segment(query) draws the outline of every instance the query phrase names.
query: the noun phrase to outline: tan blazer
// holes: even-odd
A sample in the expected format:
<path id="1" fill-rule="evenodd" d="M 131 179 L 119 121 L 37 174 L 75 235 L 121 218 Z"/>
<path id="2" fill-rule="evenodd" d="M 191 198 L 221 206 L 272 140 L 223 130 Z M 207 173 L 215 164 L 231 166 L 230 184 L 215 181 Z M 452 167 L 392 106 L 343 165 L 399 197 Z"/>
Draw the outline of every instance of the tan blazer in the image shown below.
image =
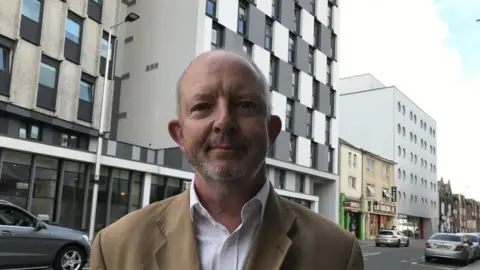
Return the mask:
<path id="1" fill-rule="evenodd" d="M 130 270 L 200 270 L 196 240 L 189 210 L 189 190 L 179 195 L 150 205 L 127 215 L 98 233 L 92 246 L 90 269 Z M 363 256 L 358 243 L 353 235 L 327 219 L 300 205 L 289 201 L 279 196 L 271 186 L 263 223 L 260 228 L 259 235 L 248 258 L 245 270 L 275 270 L 279 269 L 310 270 L 363 270 Z"/>

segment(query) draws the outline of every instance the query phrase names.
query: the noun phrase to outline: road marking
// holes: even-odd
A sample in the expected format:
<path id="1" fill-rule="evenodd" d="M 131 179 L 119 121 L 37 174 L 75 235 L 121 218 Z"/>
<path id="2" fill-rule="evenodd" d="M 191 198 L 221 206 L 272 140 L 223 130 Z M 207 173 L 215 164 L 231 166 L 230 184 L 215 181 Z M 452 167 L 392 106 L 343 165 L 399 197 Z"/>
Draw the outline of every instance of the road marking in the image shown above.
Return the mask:
<path id="1" fill-rule="evenodd" d="M 454 270 L 454 268 L 441 267 L 439 266 L 428 264 L 429 265 L 419 263 L 417 262 L 413 262 L 410 264 L 414 265 L 426 267 L 438 269 L 445 270 Z"/>
<path id="2" fill-rule="evenodd" d="M 377 252 L 375 253 L 364 253 L 363 255 L 364 257 L 377 255 L 382 254 L 381 252 Z"/>

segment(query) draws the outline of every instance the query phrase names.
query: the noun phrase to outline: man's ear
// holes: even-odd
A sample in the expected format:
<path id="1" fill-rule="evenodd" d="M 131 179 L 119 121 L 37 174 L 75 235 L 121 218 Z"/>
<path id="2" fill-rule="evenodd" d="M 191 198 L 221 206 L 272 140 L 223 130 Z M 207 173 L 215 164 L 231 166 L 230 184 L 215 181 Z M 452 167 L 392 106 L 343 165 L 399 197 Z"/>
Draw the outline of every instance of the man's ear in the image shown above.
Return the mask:
<path id="1" fill-rule="evenodd" d="M 271 115 L 269 120 L 268 127 L 268 133 L 270 145 L 273 145 L 275 142 L 281 130 L 282 126 L 282 122 L 280 118 L 276 115 Z"/>
<path id="2" fill-rule="evenodd" d="M 179 120 L 171 120 L 168 124 L 168 130 L 171 137 L 177 144 L 182 151 L 184 150 L 184 149 L 183 142 L 184 144 L 182 128 L 181 124 Z"/>

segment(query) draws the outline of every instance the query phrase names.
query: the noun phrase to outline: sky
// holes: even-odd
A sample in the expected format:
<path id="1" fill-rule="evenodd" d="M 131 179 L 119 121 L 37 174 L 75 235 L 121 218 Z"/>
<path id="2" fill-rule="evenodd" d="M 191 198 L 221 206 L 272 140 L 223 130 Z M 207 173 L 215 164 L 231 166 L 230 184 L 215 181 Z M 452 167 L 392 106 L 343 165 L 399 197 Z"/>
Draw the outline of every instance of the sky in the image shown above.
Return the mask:
<path id="1" fill-rule="evenodd" d="M 339 77 L 370 73 L 387 86 L 394 85 L 418 105 L 437 122 L 437 180 L 443 177 L 444 181 L 450 180 L 453 192 L 462 194 L 480 201 L 480 158 L 480 24 L 475 21 L 480 18 L 480 0 L 341 0 L 338 45 Z"/>

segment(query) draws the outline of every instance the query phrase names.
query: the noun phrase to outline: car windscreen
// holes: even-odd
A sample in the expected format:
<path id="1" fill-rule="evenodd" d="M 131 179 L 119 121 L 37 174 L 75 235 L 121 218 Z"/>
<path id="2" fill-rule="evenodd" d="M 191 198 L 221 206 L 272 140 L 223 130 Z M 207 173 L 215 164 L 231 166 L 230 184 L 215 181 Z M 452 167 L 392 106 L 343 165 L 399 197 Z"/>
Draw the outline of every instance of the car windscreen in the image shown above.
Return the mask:
<path id="1" fill-rule="evenodd" d="M 435 235 L 430 238 L 432 240 L 448 241 L 455 242 L 461 242 L 461 236 L 457 235 L 437 234 L 439 235 Z"/>
<path id="2" fill-rule="evenodd" d="M 479 238 L 477 236 L 471 235 L 466 235 L 466 237 L 470 240 L 468 241 L 475 242 L 479 242 Z"/>
<path id="3" fill-rule="evenodd" d="M 390 231 L 382 231 L 378 234 L 381 235 L 394 235 L 394 233 Z"/>

